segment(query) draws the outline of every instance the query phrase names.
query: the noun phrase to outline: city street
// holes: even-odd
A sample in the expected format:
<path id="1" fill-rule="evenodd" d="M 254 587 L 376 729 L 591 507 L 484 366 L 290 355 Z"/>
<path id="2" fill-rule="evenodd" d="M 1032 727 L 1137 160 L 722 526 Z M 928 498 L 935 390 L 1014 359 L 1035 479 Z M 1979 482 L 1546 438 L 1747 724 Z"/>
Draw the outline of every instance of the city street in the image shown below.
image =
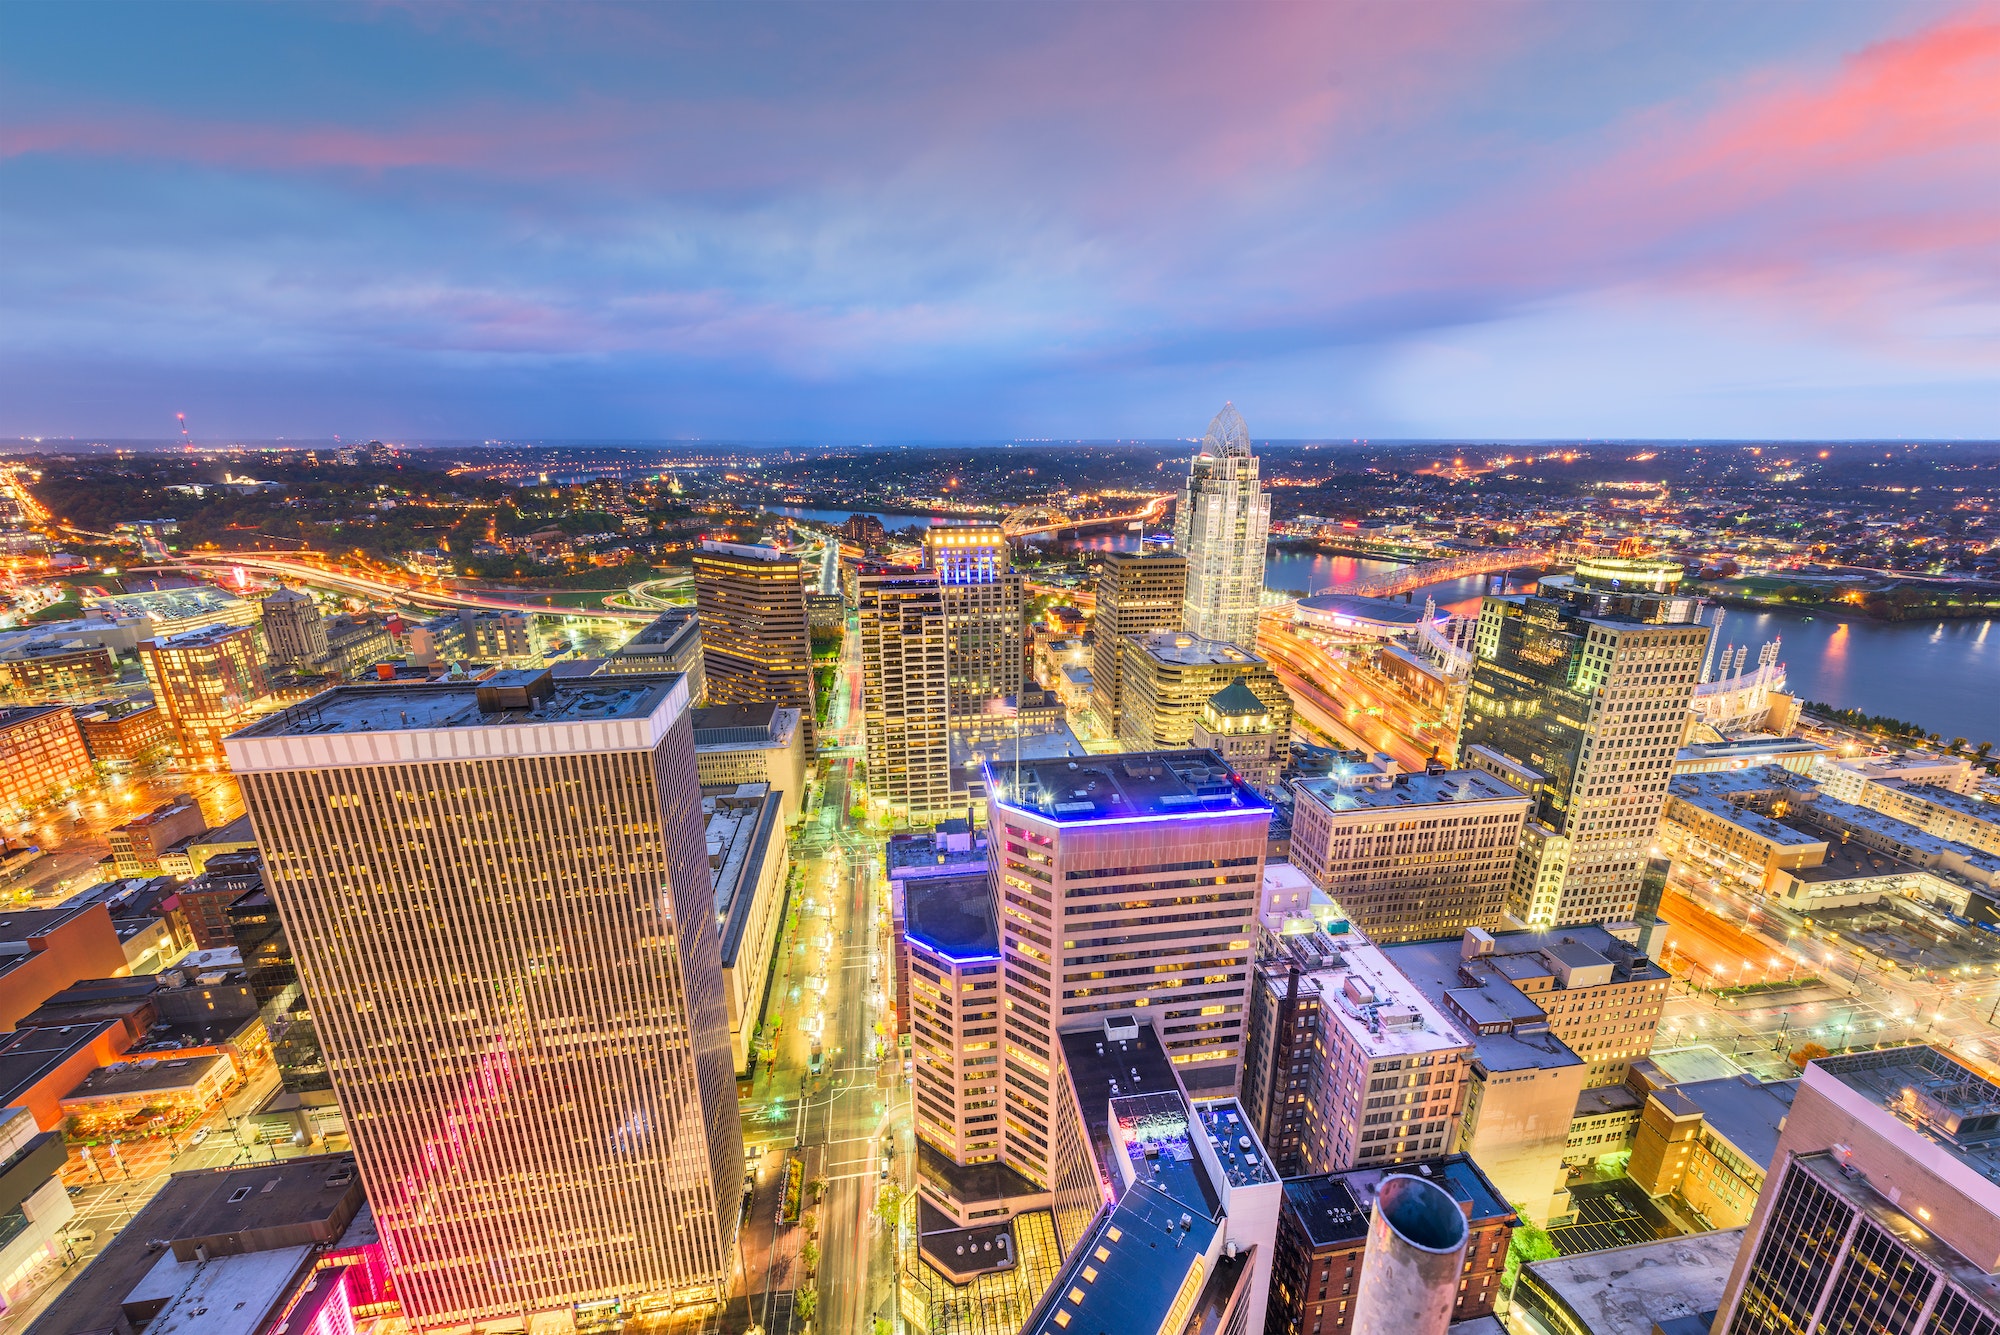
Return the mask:
<path id="1" fill-rule="evenodd" d="M 857 641 L 850 633 L 822 750 L 826 770 L 818 801 L 793 837 L 802 879 L 777 950 L 766 1024 L 778 1022 L 773 1062 L 740 1087 L 743 1132 L 755 1189 L 742 1230 L 739 1289 L 727 1312 L 704 1328 L 763 1329 L 771 1335 L 793 1335 L 811 1324 L 816 1330 L 867 1332 L 876 1316 L 887 1316 L 892 1302 L 889 1240 L 874 1208 L 884 1181 L 905 1182 L 910 1148 L 906 1102 L 887 1010 L 893 985 L 878 836 L 852 819 L 859 733 Z M 817 1221 L 810 1240 L 818 1255 L 816 1283 L 806 1283 L 808 1225 L 781 1223 L 788 1160 L 795 1154 L 802 1164 L 803 1210 Z M 811 1303 L 799 1300 L 809 1287 L 816 1293 Z"/>

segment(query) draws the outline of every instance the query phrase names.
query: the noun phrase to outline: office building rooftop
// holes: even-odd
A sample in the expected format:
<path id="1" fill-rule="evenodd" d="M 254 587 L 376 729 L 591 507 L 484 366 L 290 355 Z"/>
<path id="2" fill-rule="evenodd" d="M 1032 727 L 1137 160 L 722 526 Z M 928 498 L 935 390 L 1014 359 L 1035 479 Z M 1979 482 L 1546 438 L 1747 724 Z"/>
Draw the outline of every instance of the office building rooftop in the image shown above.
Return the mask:
<path id="1" fill-rule="evenodd" d="M 1336 774 L 1298 781 L 1294 788 L 1334 812 L 1363 809 L 1393 810 L 1408 807 L 1507 799 L 1527 800 L 1524 793 L 1479 770 L 1463 769 L 1434 773 L 1392 774 L 1372 769 L 1358 776 Z"/>
<path id="2" fill-rule="evenodd" d="M 1157 630 L 1147 632 L 1137 637 L 1138 644 L 1146 654 L 1163 663 L 1181 666 L 1206 666 L 1263 662 L 1259 656 L 1229 641 L 1209 639 L 1181 631 Z"/>
<path id="3" fill-rule="evenodd" d="M 1322 1014 L 1341 1026 L 1354 1046 L 1371 1061 L 1391 1057 L 1463 1050 L 1471 1044 L 1447 1017 L 1438 1000 L 1428 996 L 1393 963 L 1389 954 L 1357 934 L 1338 937 L 1317 930 L 1278 937 L 1284 955 L 1261 971 L 1266 986 L 1282 990 L 1287 985 L 1280 975 L 1287 960 L 1301 968 L 1300 992 L 1321 998 Z"/>
<path id="4" fill-rule="evenodd" d="M 1819 1058 L 1807 1069 L 1807 1082 L 1828 1077 L 1876 1107 L 1986 1181 L 2000 1184 L 2000 1086 L 1936 1047 L 1913 1046 Z"/>
<path id="5" fill-rule="evenodd" d="M 1395 1174 L 1417 1176 L 1433 1181 L 1464 1207 L 1475 1226 L 1482 1221 L 1516 1218 L 1513 1208 L 1468 1155 L 1453 1154 L 1437 1158 L 1389 1166 L 1360 1168 L 1285 1180 L 1286 1203 L 1315 1249 L 1346 1243 L 1359 1243 L 1366 1237 L 1372 1203 L 1383 1182 Z"/>
<path id="6" fill-rule="evenodd" d="M 988 766 L 987 788 L 1004 805 L 1060 822 L 1150 818 L 1243 812 L 1269 812 L 1269 804 L 1238 778 L 1216 752 L 1202 750 L 1135 753 L 1064 760 Z"/>
<path id="7" fill-rule="evenodd" d="M 1698 1112 L 1706 1123 L 1746 1157 L 1767 1171 L 1771 1168 L 1781 1130 L 1797 1090 L 1798 1080 L 1765 1083 L 1747 1075 L 1671 1085 L 1653 1094 L 1678 1117 Z"/>
<path id="8" fill-rule="evenodd" d="M 1743 1241 L 1742 1228 L 1696 1234 L 1538 1261 L 1522 1267 L 1515 1301 L 1554 1328 L 1600 1335 L 1653 1335 L 1677 1320 L 1715 1312 Z"/>
<path id="9" fill-rule="evenodd" d="M 665 702 L 682 680 L 679 674 L 633 674 L 558 680 L 547 670 L 500 671 L 480 682 L 338 687 L 251 725 L 234 735 L 234 740 L 325 735 L 502 727 L 529 724 L 608 722 L 644 719 Z"/>
<path id="10" fill-rule="evenodd" d="M 910 880 L 905 890 L 904 916 L 906 936 L 936 954 L 955 961 L 999 958 L 998 926 L 991 886 L 984 868 Z"/>
<path id="11" fill-rule="evenodd" d="M 1248 1121 L 1236 1098 L 1200 1101 L 1193 1105 L 1194 1111 L 1216 1152 L 1225 1177 L 1233 1188 L 1278 1181 L 1277 1173 L 1258 1147 Z"/>
<path id="12" fill-rule="evenodd" d="M 1757 836 L 1771 844 L 1784 848 L 1809 848 L 1827 841 L 1753 810 L 1731 796 L 1743 791 L 1735 785 L 1713 781 L 1730 780 L 1754 771 L 1725 771 L 1716 773 L 1685 775 L 1671 779 L 1668 789 L 1670 797 Z"/>

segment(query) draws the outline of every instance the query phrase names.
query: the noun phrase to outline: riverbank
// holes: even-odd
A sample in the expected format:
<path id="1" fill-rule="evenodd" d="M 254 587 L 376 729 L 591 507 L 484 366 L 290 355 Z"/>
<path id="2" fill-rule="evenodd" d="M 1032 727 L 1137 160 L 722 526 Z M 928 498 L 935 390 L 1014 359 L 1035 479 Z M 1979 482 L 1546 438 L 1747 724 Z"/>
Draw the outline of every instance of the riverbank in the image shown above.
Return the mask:
<path id="1" fill-rule="evenodd" d="M 2000 617 L 2000 586 L 1988 581 L 1878 581 L 1857 580 L 1797 582 L 1775 577 L 1760 577 L 1740 580 L 1696 582 L 1691 589 L 1723 607 L 1806 616 L 1830 615 L 1888 623 L 1970 619 L 1981 620 Z"/>

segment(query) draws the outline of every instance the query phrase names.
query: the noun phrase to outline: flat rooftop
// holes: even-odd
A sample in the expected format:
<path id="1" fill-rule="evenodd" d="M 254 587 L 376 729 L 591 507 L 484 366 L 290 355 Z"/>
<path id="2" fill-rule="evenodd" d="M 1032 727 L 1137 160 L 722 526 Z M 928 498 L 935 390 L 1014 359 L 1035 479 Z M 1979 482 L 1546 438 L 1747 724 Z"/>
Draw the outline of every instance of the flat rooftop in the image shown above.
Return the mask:
<path id="1" fill-rule="evenodd" d="M 999 956 L 999 938 L 994 899 L 987 874 L 983 869 L 910 880 L 905 891 L 904 913 L 906 936 L 935 953 L 955 961 L 995 958 Z"/>
<path id="2" fill-rule="evenodd" d="M 1582 1059 L 1547 1028 L 1545 1020 L 1535 1020 L 1542 1009 L 1505 976 L 1505 956 L 1495 955 L 1476 962 L 1487 966 L 1474 974 L 1478 987 L 1461 972 L 1461 937 L 1408 943 L 1382 948 L 1387 960 L 1434 1006 L 1449 1004 L 1471 1016 L 1464 992 L 1484 994 L 1491 1007 L 1479 1013 L 1522 1026 L 1511 1031 L 1467 1035 L 1477 1061 L 1490 1072 L 1554 1069 L 1582 1064 Z M 1547 973 L 1547 965 L 1532 961 L 1528 967 Z"/>
<path id="3" fill-rule="evenodd" d="M 1181 666 L 1210 666 L 1261 663 L 1264 659 L 1231 642 L 1208 639 L 1183 632 L 1163 630 L 1148 632 L 1138 637 L 1138 642 L 1143 651 L 1159 662 Z"/>
<path id="4" fill-rule="evenodd" d="M 166 1059 L 142 1059 L 115 1063 L 95 1070 L 63 1097 L 63 1103 L 109 1101 L 150 1093 L 162 1093 L 194 1088 L 226 1059 L 218 1055 Z"/>
<path id="5" fill-rule="evenodd" d="M 1914 1045 L 1900 1048 L 1846 1054 L 1816 1060 L 1813 1069 L 1846 1085 L 1946 1152 L 1971 1171 L 2000 1184 L 2000 1086 L 1935 1047 Z"/>
<path id="6" fill-rule="evenodd" d="M 48 1028 L 25 1028 L 0 1034 L 0 1106 L 9 1106 L 75 1055 L 98 1041 L 119 1022 L 115 1020 L 87 1020 Z"/>
<path id="7" fill-rule="evenodd" d="M 2000 804 L 1975 794 L 1962 794 L 1939 785 L 1918 783 L 1898 778 L 1878 780 L 1881 787 L 1907 797 L 1981 821 L 2000 823 Z"/>
<path id="8" fill-rule="evenodd" d="M 935 834 L 925 833 L 891 835 L 884 845 L 885 868 L 893 879 L 898 872 L 922 871 L 952 867 L 985 867 L 987 860 L 988 846 L 983 836 L 955 838 L 941 830 Z"/>
<path id="9" fill-rule="evenodd" d="M 1335 938 L 1321 930 L 1280 937 L 1282 948 L 1303 969 L 1299 992 L 1319 996 L 1323 1015 L 1344 1027 L 1351 1043 L 1371 1059 L 1464 1050 L 1475 1046 L 1447 1017 L 1438 999 L 1427 995 L 1396 967 L 1388 953 L 1357 935 Z M 1283 986 L 1274 969 L 1265 972 L 1266 986 Z"/>
<path id="10" fill-rule="evenodd" d="M 1197 1117 L 1215 1148 L 1225 1176 L 1232 1187 L 1242 1187 L 1277 1181 L 1277 1176 L 1236 1098 L 1199 1101 L 1193 1105 Z"/>
<path id="11" fill-rule="evenodd" d="M 988 766 L 987 787 L 1004 805 L 1060 822 L 1203 815 L 1237 812 L 1269 813 L 1270 805 L 1239 779 L 1217 753 L 1203 750 L 1138 753 L 1029 762 Z"/>
<path id="12" fill-rule="evenodd" d="M 253 629 L 249 626 L 223 623 L 154 637 L 151 642 L 160 648 L 173 650 L 205 647 L 243 636 Z"/>
<path id="13" fill-rule="evenodd" d="M 1685 1110 L 1699 1111 L 1705 1122 L 1747 1158 L 1768 1172 L 1772 1165 L 1782 1124 L 1788 1115 L 1798 1086 L 1797 1079 L 1765 1083 L 1747 1075 L 1671 1085 L 1654 1093 L 1669 1110 L 1685 1116 Z"/>
<path id="14" fill-rule="evenodd" d="M 1651 1335 L 1656 1325 L 1717 1310 L 1745 1232 L 1737 1227 L 1534 1262 L 1523 1267 L 1514 1302 L 1531 1306 L 1551 1300 L 1574 1315 L 1576 1324 L 1596 1335 Z"/>
<path id="15" fill-rule="evenodd" d="M 1480 770 L 1460 769 L 1437 774 L 1419 773 L 1396 775 L 1385 781 L 1345 782 L 1334 776 L 1299 781 L 1294 787 L 1333 812 L 1365 809 L 1385 809 L 1491 801 L 1515 801 L 1526 804 L 1526 794 Z"/>
<path id="16" fill-rule="evenodd" d="M 1285 1203 L 1315 1248 L 1351 1243 L 1359 1246 L 1366 1238 L 1372 1205 L 1384 1182 L 1394 1175 L 1417 1176 L 1433 1181 L 1469 1211 L 1469 1221 L 1474 1228 L 1495 1220 L 1516 1220 L 1516 1213 L 1499 1190 L 1468 1155 L 1454 1154 L 1430 1159 L 1287 1179 L 1285 1183 Z"/>
<path id="17" fill-rule="evenodd" d="M 1857 830 L 1865 830 L 1928 856 L 1954 855 L 1969 866 L 1991 875 L 2000 873 L 2000 858 L 1959 842 L 1931 834 L 1908 822 L 1873 809 L 1821 796 L 1811 801 L 1811 812 L 1822 821 Z"/>
<path id="18" fill-rule="evenodd" d="M 333 1243 L 362 1205 L 362 1189 L 351 1154 L 324 1154 L 222 1170 L 206 1169 L 173 1174 L 159 1192 L 120 1230 L 28 1329 L 28 1335 L 69 1335 L 73 1332 L 122 1329 L 121 1305 L 165 1256 L 193 1262 L 196 1246 L 206 1247 L 211 1256 L 281 1250 L 302 1244 L 294 1230 L 304 1227 L 313 1243 Z M 155 1247 L 160 1240 L 170 1244 L 165 1251 Z"/>
<path id="19" fill-rule="evenodd" d="M 239 739 L 500 727 L 528 723 L 571 723 L 642 719 L 653 713 L 682 678 L 672 673 L 557 679 L 544 672 L 500 672 L 482 682 L 338 687 L 255 723 L 233 735 Z M 531 690 L 535 678 L 547 678 L 546 693 L 527 707 L 481 708 L 482 693 Z"/>
<path id="20" fill-rule="evenodd" d="M 1336 593 L 1323 593 L 1300 599 L 1297 607 L 1322 618 L 1330 619 L 1337 625 L 1344 621 L 1360 625 L 1378 626 L 1400 630 L 1414 630 L 1425 623 L 1424 605 L 1370 597 Z M 1446 620 L 1450 614 L 1439 611 L 1432 618 L 1437 621 Z"/>
<path id="21" fill-rule="evenodd" d="M 1827 841 L 1733 801 L 1726 791 L 1718 791 L 1718 786 L 1703 781 L 1734 778 L 1737 774 L 1755 771 L 1726 771 L 1713 774 L 1687 775 L 1674 778 L 1669 783 L 1669 797 L 1744 830 L 1776 846 L 1786 848 L 1809 848 Z"/>

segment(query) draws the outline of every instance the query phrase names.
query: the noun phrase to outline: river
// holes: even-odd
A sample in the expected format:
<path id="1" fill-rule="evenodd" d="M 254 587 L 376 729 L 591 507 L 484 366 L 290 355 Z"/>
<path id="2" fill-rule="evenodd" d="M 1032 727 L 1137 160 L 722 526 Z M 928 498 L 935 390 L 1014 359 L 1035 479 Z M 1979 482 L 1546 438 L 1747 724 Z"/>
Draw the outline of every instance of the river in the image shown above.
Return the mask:
<path id="1" fill-rule="evenodd" d="M 1720 660 L 1723 645 L 1748 645 L 1751 667 L 1763 643 L 1779 636 L 1791 690 L 1803 698 L 1916 722 L 1948 739 L 1958 736 L 2000 744 L 2000 628 L 1993 620 L 1889 623 L 1833 615 L 1724 609 L 1716 658 Z M 1266 563 L 1266 586 L 1273 589 L 1316 591 L 1395 569 L 1397 563 L 1292 549 L 1274 549 Z M 1467 614 L 1476 613 L 1480 596 L 1490 588 L 1490 578 L 1474 576 L 1415 590 L 1413 601 L 1434 597 L 1441 608 Z M 1140 535 L 1120 531 L 1095 533 L 1059 542 L 1064 550 L 1136 550 Z M 885 523 L 914 524 L 918 516 L 882 516 Z"/>

